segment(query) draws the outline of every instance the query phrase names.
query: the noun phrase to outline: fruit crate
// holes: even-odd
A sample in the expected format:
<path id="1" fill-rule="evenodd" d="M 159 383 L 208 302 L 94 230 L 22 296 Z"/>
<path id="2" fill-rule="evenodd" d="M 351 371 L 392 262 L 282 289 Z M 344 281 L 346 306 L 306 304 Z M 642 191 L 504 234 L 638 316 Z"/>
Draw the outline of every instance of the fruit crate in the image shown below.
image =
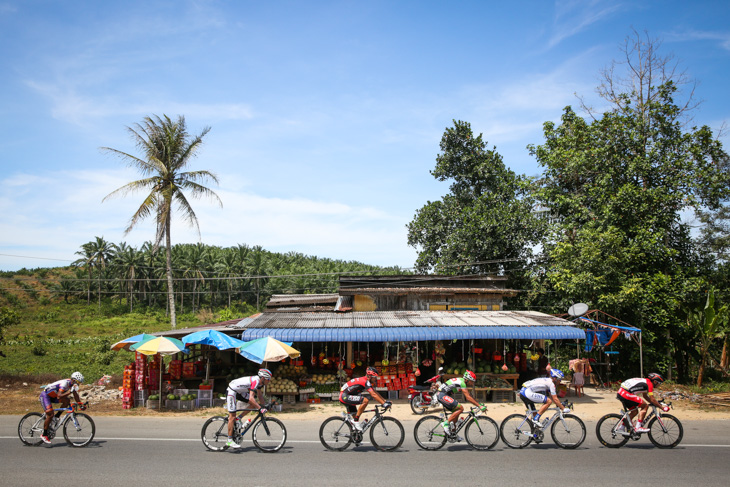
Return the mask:
<path id="1" fill-rule="evenodd" d="M 212 400 L 213 398 L 213 391 L 211 390 L 202 389 L 198 390 L 198 399 L 208 400 Z"/>
<path id="2" fill-rule="evenodd" d="M 508 402 L 511 403 L 515 401 L 514 394 L 514 390 L 492 390 L 492 403 L 504 403 Z"/>
<path id="3" fill-rule="evenodd" d="M 183 410 L 195 410 L 196 400 L 180 400 L 178 409 Z"/>
<path id="4" fill-rule="evenodd" d="M 296 400 L 296 394 L 282 394 L 282 399 L 281 403 L 284 404 L 295 404 Z"/>
<path id="5" fill-rule="evenodd" d="M 159 409 L 160 407 L 160 400 L 152 400 L 148 399 L 146 402 L 146 407 L 149 409 Z"/>
<path id="6" fill-rule="evenodd" d="M 213 407 L 213 398 L 212 396 L 207 398 L 201 398 L 200 395 L 196 401 L 196 407 L 199 408 L 209 408 Z"/>

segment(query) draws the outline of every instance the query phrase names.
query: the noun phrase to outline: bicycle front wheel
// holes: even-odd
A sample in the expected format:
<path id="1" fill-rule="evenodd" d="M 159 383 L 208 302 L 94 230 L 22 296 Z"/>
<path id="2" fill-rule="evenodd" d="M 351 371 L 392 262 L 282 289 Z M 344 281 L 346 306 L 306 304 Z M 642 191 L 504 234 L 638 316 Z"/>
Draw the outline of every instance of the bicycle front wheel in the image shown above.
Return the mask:
<path id="1" fill-rule="evenodd" d="M 575 449 L 583 443 L 586 437 L 586 429 L 585 425 L 581 419 L 571 414 L 565 414 L 562 420 L 557 420 L 552 424 L 551 433 L 553 440 L 559 447 L 566 449 Z"/>
<path id="2" fill-rule="evenodd" d="M 207 448 L 212 451 L 223 451 L 228 448 L 226 445 L 228 438 L 228 418 L 221 416 L 209 418 L 204 424 L 201 431 L 201 437 L 202 441 Z"/>
<path id="3" fill-rule="evenodd" d="M 446 440 L 446 434 L 443 428 L 441 419 L 437 416 L 426 416 L 418 421 L 414 429 L 414 436 L 417 443 L 420 447 L 426 450 L 437 450 L 445 444 Z"/>
<path id="4" fill-rule="evenodd" d="M 491 418 L 484 416 L 472 419 L 470 423 L 466 426 L 465 435 L 466 440 L 474 449 L 481 450 L 487 450 L 493 447 L 499 440 L 500 435 L 497 423 Z"/>
<path id="5" fill-rule="evenodd" d="M 403 443 L 405 434 L 403 426 L 397 419 L 390 417 L 382 417 L 370 426 L 370 439 L 372 444 L 377 450 L 384 451 L 391 451 L 400 447 Z"/>
<path id="6" fill-rule="evenodd" d="M 18 424 L 18 435 L 21 441 L 25 444 L 31 446 L 39 445 L 42 441 L 41 437 L 43 433 L 43 428 L 45 419 L 45 415 L 35 412 L 25 414 Z"/>
<path id="7" fill-rule="evenodd" d="M 626 436 L 621 432 L 617 430 L 621 424 L 622 420 L 622 416 L 618 414 L 608 414 L 600 418 L 596 426 L 596 435 L 601 444 L 610 448 L 618 448 L 624 445 L 629 440 L 629 436 Z"/>
<path id="8" fill-rule="evenodd" d="M 285 444 L 287 437 L 287 432 L 283 423 L 279 420 L 275 418 L 264 418 L 254 426 L 252 439 L 257 448 L 265 452 L 275 452 L 281 449 Z"/>
<path id="9" fill-rule="evenodd" d="M 678 445 L 681 441 L 683 437 L 683 428 L 681 422 L 674 416 L 667 414 L 663 414 L 660 418 L 656 417 L 650 421 L 648 425 L 649 431 L 648 435 L 651 442 L 658 448 L 672 448 Z"/>
<path id="10" fill-rule="evenodd" d="M 333 451 L 342 451 L 349 447 L 352 442 L 353 433 L 351 425 L 341 417 L 334 416 L 326 419 L 322 424 L 319 432 L 320 440 L 324 447 Z"/>
<path id="11" fill-rule="evenodd" d="M 502 440 L 508 447 L 518 449 L 523 448 L 530 444 L 533 438 L 533 426 L 531 422 L 527 420 L 524 415 L 514 414 L 506 417 L 502 422 L 500 426 L 500 432 Z"/>
<path id="12" fill-rule="evenodd" d="M 64 423 L 63 432 L 64 438 L 68 444 L 74 447 L 85 447 L 93 440 L 95 433 L 95 424 L 91 417 L 83 413 L 73 413 L 72 417 L 68 417 Z"/>

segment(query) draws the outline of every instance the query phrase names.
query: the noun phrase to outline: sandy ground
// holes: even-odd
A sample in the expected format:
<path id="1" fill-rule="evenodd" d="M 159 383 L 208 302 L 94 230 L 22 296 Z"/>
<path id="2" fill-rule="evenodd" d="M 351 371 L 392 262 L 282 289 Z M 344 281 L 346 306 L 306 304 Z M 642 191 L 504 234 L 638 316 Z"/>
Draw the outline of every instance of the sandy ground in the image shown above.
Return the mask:
<path id="1" fill-rule="evenodd" d="M 574 413 L 587 421 L 595 421 L 605 414 L 619 411 L 621 407 L 614 391 L 598 390 L 588 387 L 582 397 L 577 397 L 572 393 L 565 398 L 574 403 Z M 154 410 L 141 407 L 129 410 L 123 410 L 120 400 L 102 402 L 91 406 L 89 412 L 93 415 L 115 416 L 190 417 L 208 417 L 225 413 L 223 408 L 198 409 L 191 411 Z M 21 415 L 31 411 L 39 411 L 38 386 L 33 384 L 9 384 L 0 386 L 0 414 Z M 685 398 L 679 398 L 671 391 L 665 391 L 670 396 L 667 400 L 673 402 L 673 409 L 670 413 L 684 420 L 705 420 L 730 419 L 730 407 L 716 407 L 702 405 Z M 319 421 L 328 416 L 340 414 L 345 409 L 336 401 L 326 401 L 319 404 L 297 403 L 293 405 L 284 404 L 281 412 L 275 415 L 289 421 Z M 522 401 L 511 403 L 487 403 L 489 416 L 499 421 L 510 414 L 525 411 Z M 392 415 L 403 420 L 415 420 L 421 417 L 412 413 L 408 400 L 394 400 Z M 442 410 L 433 408 L 428 412 L 437 414 Z"/>

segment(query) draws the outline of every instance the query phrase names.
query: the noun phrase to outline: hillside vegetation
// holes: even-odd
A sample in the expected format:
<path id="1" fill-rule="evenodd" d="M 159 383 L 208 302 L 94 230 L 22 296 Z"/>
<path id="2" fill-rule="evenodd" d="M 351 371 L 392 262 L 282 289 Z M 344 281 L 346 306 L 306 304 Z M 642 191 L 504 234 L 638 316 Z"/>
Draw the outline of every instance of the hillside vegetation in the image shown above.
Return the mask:
<path id="1" fill-rule="evenodd" d="M 0 273 L 0 353 L 0 375 L 48 375 L 67 376 L 80 369 L 90 381 L 107 374 L 121 374 L 124 365 L 133 360 L 134 353 L 110 351 L 110 345 L 134 334 L 170 330 L 170 322 L 165 309 L 165 285 L 158 278 L 164 263 L 151 253 L 151 245 L 138 250 L 124 244 L 116 245 L 107 243 L 102 240 L 105 253 L 102 261 L 89 254 L 70 267 L 28 269 Z M 244 246 L 226 249 L 199 244 L 175 246 L 176 290 L 178 328 L 187 328 L 248 316 L 262 309 L 271 294 L 336 292 L 339 273 L 403 273 L 398 269 L 385 269 L 359 263 L 316 258 L 295 253 L 279 254 Z M 81 248 L 88 251 L 89 243 Z"/>

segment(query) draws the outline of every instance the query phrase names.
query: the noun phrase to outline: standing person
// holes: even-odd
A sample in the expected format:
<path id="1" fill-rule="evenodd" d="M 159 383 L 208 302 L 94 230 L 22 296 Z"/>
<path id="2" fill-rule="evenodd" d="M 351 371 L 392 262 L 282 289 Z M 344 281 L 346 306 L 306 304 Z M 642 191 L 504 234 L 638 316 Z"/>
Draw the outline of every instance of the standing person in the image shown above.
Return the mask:
<path id="1" fill-rule="evenodd" d="M 359 418 L 366 408 L 369 402 L 367 398 L 361 394 L 365 390 L 376 400 L 387 409 L 391 406 L 391 402 L 383 399 L 374 389 L 370 380 L 375 380 L 378 376 L 377 370 L 373 367 L 367 367 L 365 376 L 352 379 L 343 385 L 339 397 L 339 401 L 346 406 L 347 411 L 353 416 L 353 426 L 359 431 L 363 430 L 364 424 L 359 422 Z"/>
<path id="2" fill-rule="evenodd" d="M 272 375 L 271 371 L 267 369 L 260 369 L 256 376 L 241 377 L 232 381 L 228 384 L 226 402 L 227 410 L 229 414 L 228 423 L 228 439 L 226 446 L 234 448 L 240 448 L 240 445 L 236 443 L 233 437 L 234 426 L 236 418 L 237 402 L 239 400 L 248 404 L 250 410 L 259 410 L 262 414 L 267 411 L 257 401 L 252 393 L 261 389 L 271 381 Z M 245 416 L 250 411 L 242 411 L 241 417 Z"/>
<path id="3" fill-rule="evenodd" d="M 550 377 L 540 377 L 524 383 L 520 393 L 520 398 L 530 410 L 535 411 L 535 403 L 541 403 L 540 408 L 532 418 L 533 422 L 537 427 L 542 428 L 543 424 L 540 422 L 540 418 L 553 402 L 558 408 L 564 408 L 557 394 L 556 388 L 564 376 L 563 372 L 558 369 L 550 369 Z M 569 407 L 562 410 L 566 414 L 570 412 Z"/>
<path id="4" fill-rule="evenodd" d="M 454 398 L 453 394 L 462 390 L 465 400 L 478 407 L 483 411 L 487 410 L 486 406 L 477 402 L 471 395 L 468 388 L 472 386 L 476 380 L 475 374 L 471 371 L 467 370 L 462 377 L 450 379 L 440 386 L 437 395 L 437 400 L 448 410 L 452 413 L 442 424 L 446 433 L 450 436 L 460 415 L 465 408 Z"/>
<path id="5" fill-rule="evenodd" d="M 538 348 L 537 353 L 539 357 L 538 361 L 537 374 L 538 377 L 544 377 L 548 376 L 547 365 L 548 367 L 549 361 L 546 356 L 543 348 Z"/>
<path id="6" fill-rule="evenodd" d="M 646 379 L 642 378 L 635 378 L 629 379 L 623 382 L 616 396 L 620 401 L 626 410 L 630 410 L 630 416 L 632 420 L 638 411 L 638 418 L 636 424 L 635 431 L 641 433 L 648 433 L 650 429 L 643 427 L 643 420 L 648 410 L 649 403 L 661 408 L 666 412 L 670 409 L 667 407 L 663 407 L 654 397 L 653 391 L 663 383 L 664 379 L 659 373 L 650 373 Z M 636 393 L 642 393 L 643 397 L 639 397 Z M 619 429 L 624 427 L 623 423 Z"/>
<path id="7" fill-rule="evenodd" d="M 45 412 L 46 417 L 44 423 L 43 432 L 41 438 L 44 443 L 52 443 L 48 437 L 48 429 L 54 416 L 52 403 L 60 403 L 61 407 L 65 408 L 69 407 L 70 401 L 70 395 L 73 394 L 76 403 L 82 403 L 78 394 L 79 387 L 84 381 L 83 375 L 78 371 L 73 373 L 69 379 L 64 379 L 57 381 L 45 386 L 39 397 L 41 403 Z M 59 410 L 54 417 L 58 418 L 63 413 Z"/>

